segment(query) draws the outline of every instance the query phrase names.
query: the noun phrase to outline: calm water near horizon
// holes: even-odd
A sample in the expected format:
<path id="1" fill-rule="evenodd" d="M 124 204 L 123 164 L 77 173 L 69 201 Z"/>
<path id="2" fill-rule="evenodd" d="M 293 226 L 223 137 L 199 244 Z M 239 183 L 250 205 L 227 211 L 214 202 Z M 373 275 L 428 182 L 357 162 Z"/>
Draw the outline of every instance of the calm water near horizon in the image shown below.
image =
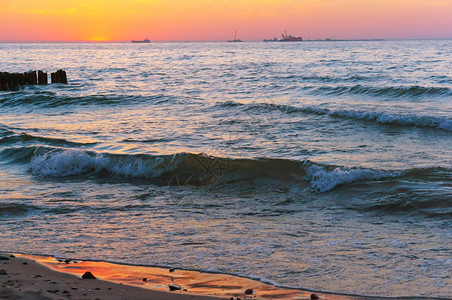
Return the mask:
<path id="1" fill-rule="evenodd" d="M 0 92 L 0 250 L 67 257 L 221 272 L 259 279 L 278 285 L 363 295 L 452 297 L 452 41 L 351 41 L 346 42 L 272 43 L 26 44 L 0 44 L 0 71 L 13 72 L 67 70 L 69 85 L 24 86 L 18 91 Z"/>

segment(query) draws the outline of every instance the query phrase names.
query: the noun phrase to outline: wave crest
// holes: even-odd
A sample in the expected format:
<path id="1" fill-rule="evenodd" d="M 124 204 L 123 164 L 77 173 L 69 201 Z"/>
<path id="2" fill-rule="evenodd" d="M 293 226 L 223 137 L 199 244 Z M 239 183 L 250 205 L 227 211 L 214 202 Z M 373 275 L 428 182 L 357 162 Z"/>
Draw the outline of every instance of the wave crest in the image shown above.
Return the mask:
<path id="1" fill-rule="evenodd" d="M 157 177 L 172 167 L 163 157 L 157 157 L 145 160 L 138 157 L 129 157 L 120 159 L 101 154 L 93 154 L 85 151 L 71 150 L 54 150 L 41 155 L 33 156 L 30 165 L 31 170 L 34 175 L 43 176 L 65 176 L 76 175 L 91 172 L 98 173 L 105 171 L 117 175 L 125 177 Z"/>
<path id="2" fill-rule="evenodd" d="M 107 154 L 97 154 L 84 151 L 59 149 L 33 156 L 30 165 L 31 172 L 37 176 L 61 177 L 88 173 L 101 174 L 105 176 L 111 175 L 126 178 L 152 178 L 165 184 L 192 185 L 206 185 L 218 182 L 226 183 L 247 180 L 269 179 L 274 181 L 303 184 L 303 182 L 315 192 L 328 192 L 341 185 L 359 182 L 363 182 L 393 178 L 401 175 L 401 173 L 357 168 L 349 168 L 337 166 L 325 166 L 308 161 L 296 161 L 280 159 L 231 159 L 214 157 L 202 154 L 181 153 L 167 156 L 126 156 Z"/>
<path id="3" fill-rule="evenodd" d="M 316 192 L 328 192 L 344 185 L 359 183 L 367 184 L 376 181 L 398 178 L 405 178 L 409 180 L 441 181 L 451 177 L 451 170 L 442 168 L 417 168 L 400 171 L 388 170 L 377 170 L 369 168 L 352 168 L 335 165 L 325 165 L 307 160 L 295 160 L 262 158 L 250 159 L 244 158 L 234 159 L 210 156 L 205 154 L 182 153 L 155 156 L 142 154 L 132 155 L 125 155 L 106 153 L 99 153 L 83 150 L 39 146 L 37 147 L 9 148 L 2 151 L 0 157 L 14 163 L 29 163 L 29 170 L 33 175 L 43 177 L 60 177 L 86 175 L 107 179 L 118 180 L 166 185 L 178 185 L 201 186 L 216 184 L 233 184 L 237 182 L 246 182 L 259 185 L 263 182 L 290 185 L 298 185 Z"/>
<path id="4" fill-rule="evenodd" d="M 374 86 L 355 85 L 351 86 L 336 86 L 332 87 L 328 86 L 324 86 L 314 89 L 314 93 L 325 93 L 331 95 L 342 95 L 346 94 L 365 95 L 380 97 L 403 98 L 415 98 L 425 96 L 448 96 L 452 95 L 452 89 L 445 87 L 428 87 L 415 85 L 411 86 L 392 86 L 380 87 Z"/>
<path id="5" fill-rule="evenodd" d="M 423 115 L 421 115 L 390 114 L 390 113 L 370 111 L 346 110 L 331 110 L 327 108 L 314 107 L 310 106 L 302 107 L 297 107 L 289 105 L 273 104 L 261 103 L 259 104 L 253 104 L 248 107 L 248 109 L 257 109 L 278 110 L 288 114 L 297 113 L 324 115 L 332 117 L 376 122 L 382 124 L 389 124 L 403 126 L 434 128 L 452 132 L 452 118 Z"/>
<path id="6" fill-rule="evenodd" d="M 337 186 L 361 181 L 378 180 L 392 178 L 402 175 L 398 172 L 381 171 L 369 169 L 355 169 L 340 167 L 328 168 L 313 164 L 308 161 L 304 164 L 306 169 L 306 174 L 305 178 L 309 181 L 312 189 L 317 192 L 325 192 L 333 190 Z"/>

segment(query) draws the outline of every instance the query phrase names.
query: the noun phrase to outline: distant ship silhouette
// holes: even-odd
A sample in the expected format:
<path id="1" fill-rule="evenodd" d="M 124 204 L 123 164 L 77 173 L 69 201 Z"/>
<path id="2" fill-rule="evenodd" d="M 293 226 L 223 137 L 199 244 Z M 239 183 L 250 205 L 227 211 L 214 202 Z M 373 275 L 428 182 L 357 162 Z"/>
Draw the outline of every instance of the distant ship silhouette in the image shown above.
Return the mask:
<path id="1" fill-rule="evenodd" d="M 150 43 L 150 40 L 147 38 L 143 40 L 133 40 L 130 42 L 135 43 Z"/>
<path id="2" fill-rule="evenodd" d="M 277 39 L 276 37 L 272 39 L 264 39 L 264 42 L 299 42 L 303 41 L 302 37 L 296 36 L 288 35 L 286 31 L 284 31 L 284 34 L 281 34 L 282 38 L 281 39 Z"/>
<path id="3" fill-rule="evenodd" d="M 229 40 L 226 42 L 244 42 L 242 40 L 238 39 L 237 38 L 237 30 L 235 30 L 235 35 L 233 40 Z"/>

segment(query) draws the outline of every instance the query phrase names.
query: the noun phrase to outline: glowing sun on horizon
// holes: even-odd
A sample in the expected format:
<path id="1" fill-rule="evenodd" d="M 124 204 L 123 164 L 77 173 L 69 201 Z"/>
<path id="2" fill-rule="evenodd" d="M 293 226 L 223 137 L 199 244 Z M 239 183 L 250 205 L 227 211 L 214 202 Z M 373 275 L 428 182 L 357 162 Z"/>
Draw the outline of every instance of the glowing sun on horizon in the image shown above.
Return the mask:
<path id="1" fill-rule="evenodd" d="M 90 38 L 89 41 L 94 42 L 104 42 L 109 40 L 108 38 L 100 36 L 97 36 Z"/>

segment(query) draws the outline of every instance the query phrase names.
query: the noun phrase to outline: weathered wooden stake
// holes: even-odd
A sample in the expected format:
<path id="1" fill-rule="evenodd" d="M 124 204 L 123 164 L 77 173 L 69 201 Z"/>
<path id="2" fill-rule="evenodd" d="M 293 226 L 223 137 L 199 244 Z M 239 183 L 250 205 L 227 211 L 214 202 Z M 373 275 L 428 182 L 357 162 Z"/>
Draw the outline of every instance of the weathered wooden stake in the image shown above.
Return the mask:
<path id="1" fill-rule="evenodd" d="M 65 71 L 61 70 L 59 71 L 61 71 L 62 81 L 61 83 L 67 84 L 68 83 L 67 79 L 67 75 Z"/>
<path id="2" fill-rule="evenodd" d="M 6 74 L 2 72 L 0 74 L 0 91 L 6 91 L 8 88 L 6 77 Z"/>
<path id="3" fill-rule="evenodd" d="M 43 84 L 47 84 L 48 82 L 48 78 L 47 73 L 44 72 L 40 70 L 38 72 L 38 84 L 43 85 Z"/>
<path id="4" fill-rule="evenodd" d="M 29 71 L 24 73 L 25 83 L 26 85 L 30 85 L 37 84 L 37 78 L 36 71 Z"/>
<path id="5" fill-rule="evenodd" d="M 36 85 L 37 83 L 37 73 L 36 71 L 32 71 L 32 84 Z"/>
<path id="6" fill-rule="evenodd" d="M 51 82 L 54 83 L 67 83 L 67 77 L 66 72 L 60 69 L 61 70 L 57 70 L 55 73 L 51 73 Z"/>
<path id="7" fill-rule="evenodd" d="M 16 73 L 0 72 L 0 91 L 14 90 L 19 88 L 19 86 L 26 85 L 35 85 L 37 84 L 44 85 L 48 84 L 48 74 L 40 70 L 38 71 L 32 71 L 21 73 Z M 66 72 L 62 70 L 59 70 L 51 74 L 51 83 L 62 83 L 66 84 L 68 82 Z"/>

